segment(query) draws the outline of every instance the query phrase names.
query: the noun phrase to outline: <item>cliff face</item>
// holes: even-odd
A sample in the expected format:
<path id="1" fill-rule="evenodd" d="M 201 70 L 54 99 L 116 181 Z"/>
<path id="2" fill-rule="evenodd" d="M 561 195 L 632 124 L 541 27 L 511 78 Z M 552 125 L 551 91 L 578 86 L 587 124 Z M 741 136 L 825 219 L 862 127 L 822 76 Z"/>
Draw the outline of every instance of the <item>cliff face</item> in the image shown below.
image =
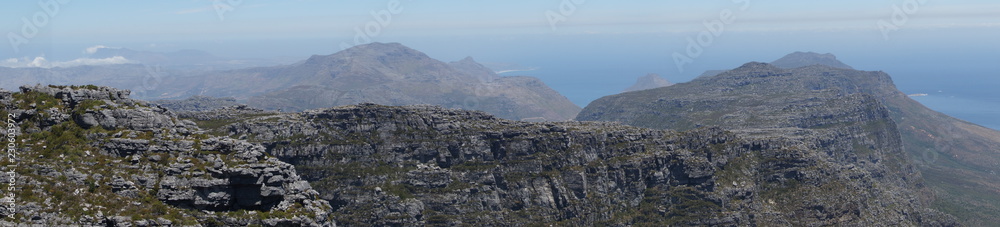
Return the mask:
<path id="1" fill-rule="evenodd" d="M 182 225 L 230 226 L 235 225 L 308 225 L 317 226 L 334 224 L 327 216 L 330 207 L 307 182 L 300 178 L 293 166 L 265 154 L 263 147 L 244 141 L 206 135 L 191 121 L 177 119 L 171 112 L 128 98 L 129 91 L 95 86 L 70 87 L 56 86 L 21 87 L 21 92 L 0 91 L 1 113 L 7 117 L 10 146 L 16 151 L 16 158 L 0 160 L 6 177 L 15 176 L 8 182 L 16 182 L 16 187 L 4 191 L 5 201 L 12 199 L 16 209 L 0 211 L 5 218 L 0 221 L 1 225 L 29 224 L 53 226 L 72 225 L 131 226 Z"/>
<path id="2" fill-rule="evenodd" d="M 838 114 L 800 119 L 816 126 L 811 128 L 771 127 L 763 129 L 726 131 L 716 128 L 701 128 L 684 132 L 665 131 L 594 122 L 532 123 L 503 120 L 482 113 L 425 106 L 390 107 L 368 104 L 285 114 L 223 110 L 199 115 L 198 123 L 217 135 L 228 135 L 264 145 L 269 153 L 296 166 L 303 178 L 311 182 L 322 198 L 331 202 L 335 221 L 349 225 L 522 225 L 533 223 L 572 225 L 623 225 L 640 224 L 663 225 L 896 225 L 955 226 L 953 218 L 926 208 L 918 196 L 920 177 L 901 156 L 899 135 L 885 108 L 867 95 L 847 95 L 812 105 L 853 106 Z"/>

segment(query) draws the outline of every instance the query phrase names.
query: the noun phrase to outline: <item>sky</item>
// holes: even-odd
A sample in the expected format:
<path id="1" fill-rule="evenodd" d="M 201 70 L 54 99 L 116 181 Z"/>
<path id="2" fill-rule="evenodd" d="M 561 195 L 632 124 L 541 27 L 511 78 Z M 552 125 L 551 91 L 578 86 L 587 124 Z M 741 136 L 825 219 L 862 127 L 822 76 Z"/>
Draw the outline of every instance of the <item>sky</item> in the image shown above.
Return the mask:
<path id="1" fill-rule="evenodd" d="M 89 1 L 41 0 L 6 2 L 0 10 L 0 31 L 9 39 L 0 46 L 0 58 L 26 65 L 40 57 L 53 64 L 122 63 L 122 59 L 87 59 L 86 48 L 99 45 L 153 51 L 202 50 L 226 57 L 304 59 L 313 54 L 328 55 L 349 46 L 367 42 L 398 42 L 446 62 L 470 56 L 483 63 L 514 64 L 537 70 L 514 72 L 518 75 L 536 76 L 581 107 L 601 96 L 617 93 L 647 73 L 656 73 L 674 82 L 685 82 L 708 70 L 733 68 L 750 61 L 769 62 L 795 50 L 835 54 L 843 62 L 863 70 L 882 70 L 891 74 L 903 92 L 914 93 L 943 90 L 935 85 L 955 87 L 973 80 L 977 86 L 999 85 L 1000 63 L 1000 2 L 984 0 L 843 0 L 837 1 L 747 0 L 724 0 L 702 1 L 657 0 L 611 1 L 585 0 L 434 1 L 402 0 L 356 1 L 338 0 L 257 0 Z"/>

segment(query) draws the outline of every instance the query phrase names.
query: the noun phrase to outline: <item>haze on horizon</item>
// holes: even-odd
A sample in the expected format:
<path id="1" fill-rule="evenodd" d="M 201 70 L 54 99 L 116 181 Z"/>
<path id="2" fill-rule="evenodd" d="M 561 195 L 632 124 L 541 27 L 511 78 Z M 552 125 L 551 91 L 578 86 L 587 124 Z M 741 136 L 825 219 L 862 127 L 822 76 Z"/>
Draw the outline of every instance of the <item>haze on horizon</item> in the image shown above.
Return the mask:
<path id="1" fill-rule="evenodd" d="M 41 59 L 51 66 L 130 63 L 129 59 L 90 59 L 87 48 L 104 47 L 163 52 L 195 49 L 226 57 L 303 60 L 312 55 L 329 55 L 351 45 L 367 42 L 399 42 L 443 61 L 455 61 L 471 55 L 479 62 L 513 64 L 538 70 L 512 72 L 503 75 L 528 75 L 538 77 L 581 107 L 601 96 L 613 94 L 632 84 L 637 77 L 655 72 L 674 82 L 685 82 L 708 70 L 733 68 L 749 61 L 768 62 L 797 50 L 836 54 L 840 60 L 860 70 L 882 70 L 890 73 L 904 93 L 930 93 L 957 88 L 986 92 L 1000 85 L 995 72 L 1000 71 L 1000 47 L 995 40 L 1000 40 L 1000 2 L 981 0 L 936 1 L 926 0 L 862 1 L 769 1 L 741 0 L 696 2 L 647 0 L 622 2 L 572 0 L 533 1 L 508 1 L 503 4 L 450 0 L 440 1 L 387 0 L 362 2 L 306 0 L 284 1 L 263 0 L 105 1 L 97 2 L 54 0 L 9 2 L 1 10 L 0 27 L 9 41 L 0 46 L 0 59 L 9 65 L 29 65 Z M 689 59 L 678 65 L 678 53 Z M 993 99 L 992 105 L 1000 106 L 1000 100 Z M 38 28 L 34 34 L 25 26 Z"/>

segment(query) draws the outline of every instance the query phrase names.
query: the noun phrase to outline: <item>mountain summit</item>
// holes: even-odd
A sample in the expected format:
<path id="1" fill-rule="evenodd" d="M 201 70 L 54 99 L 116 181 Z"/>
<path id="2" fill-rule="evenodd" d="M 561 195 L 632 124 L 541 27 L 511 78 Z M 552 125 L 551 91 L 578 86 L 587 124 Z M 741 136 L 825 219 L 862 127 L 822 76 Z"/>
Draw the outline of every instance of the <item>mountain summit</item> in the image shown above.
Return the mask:
<path id="1" fill-rule="evenodd" d="M 643 90 L 658 88 L 673 85 L 672 83 L 657 74 L 651 73 L 645 76 L 638 78 L 635 84 L 624 90 L 623 92 L 627 92 Z"/>
<path id="2" fill-rule="evenodd" d="M 841 62 L 831 53 L 822 54 L 811 52 L 794 52 L 770 63 L 781 68 L 786 68 L 786 69 L 802 67 L 812 65 L 824 65 L 838 68 L 849 69 L 853 69 L 852 67 Z"/>

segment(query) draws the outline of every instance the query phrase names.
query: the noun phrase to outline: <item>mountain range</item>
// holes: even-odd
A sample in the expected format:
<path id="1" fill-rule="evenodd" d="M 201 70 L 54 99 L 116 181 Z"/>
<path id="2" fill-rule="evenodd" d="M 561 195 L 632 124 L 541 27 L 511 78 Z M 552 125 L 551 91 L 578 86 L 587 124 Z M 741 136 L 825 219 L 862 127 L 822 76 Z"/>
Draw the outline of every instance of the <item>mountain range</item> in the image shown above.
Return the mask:
<path id="1" fill-rule="evenodd" d="M 129 91 L 97 86 L 22 86 L 19 92 L 0 91 L 0 103 L 19 129 L 19 162 L 32 168 L 14 168 L 8 159 L 0 166 L 15 171 L 23 187 L 12 192 L 24 206 L 9 214 L 16 218 L 0 220 L 0 224 L 83 225 L 171 225 L 356 226 L 462 225 L 687 226 L 805 226 L 828 225 L 865 226 L 932 226 L 989 225 L 989 195 L 965 195 L 951 190 L 990 190 L 987 175 L 947 164 L 971 160 L 938 156 L 913 155 L 914 132 L 942 133 L 915 123 L 943 123 L 947 116 L 922 116 L 917 106 L 900 106 L 907 98 L 896 90 L 889 75 L 814 64 L 787 69 L 764 63 L 752 62 L 717 75 L 675 85 L 614 95 L 599 99 L 585 108 L 576 119 L 624 122 L 526 122 L 498 118 L 487 113 L 425 105 L 389 106 L 369 103 L 291 112 L 266 111 L 244 105 L 208 110 L 207 106 L 232 104 L 234 99 L 196 97 L 203 105 L 174 104 L 203 111 L 176 111 L 129 98 Z M 414 52 L 388 43 L 344 53 L 311 58 L 302 64 L 325 71 L 330 78 L 290 78 L 338 84 L 337 78 L 358 79 L 357 73 L 373 70 L 382 74 L 367 83 L 391 85 L 393 80 L 435 80 L 494 84 L 504 80 L 469 59 L 450 63 L 428 60 L 420 62 L 393 60 L 395 55 L 413 59 Z M 942 139 L 985 159 L 996 155 L 973 150 L 972 131 L 963 138 Z M 947 186 L 938 181 L 948 180 L 973 184 Z M 950 134 L 973 126 L 955 124 Z M 955 203 L 977 211 L 955 210 Z M 291 66 L 274 70 L 311 68 Z"/>
<path id="2" fill-rule="evenodd" d="M 829 127 L 825 124 L 812 124 L 800 119 L 807 118 L 837 119 L 843 109 L 860 108 L 848 106 L 833 108 L 827 106 L 842 102 L 843 97 L 866 95 L 873 98 L 867 101 L 887 108 L 901 139 L 903 149 L 919 168 L 933 194 L 933 207 L 959 217 L 970 225 L 986 225 L 1000 221 L 995 214 L 1000 213 L 1000 179 L 994 172 L 1000 171 L 1000 132 L 941 114 L 925 107 L 896 89 L 889 75 L 883 72 L 854 70 L 831 55 L 798 52 L 771 63 L 749 63 L 737 68 L 668 87 L 609 96 L 596 100 L 582 110 L 577 119 L 585 121 L 614 121 L 636 126 L 660 129 L 686 130 L 701 127 L 712 126 L 735 130 L 749 130 L 795 128 L 811 129 Z"/>
<path id="3" fill-rule="evenodd" d="M 535 78 L 499 76 L 470 57 L 448 64 L 397 43 L 371 43 L 328 55 L 317 55 L 292 65 L 194 72 L 169 69 L 163 75 L 142 64 L 44 69 L 2 68 L 18 79 L 42 74 L 46 80 L 87 80 L 141 87 L 144 97 L 191 97 L 152 103 L 132 99 L 130 91 L 101 86 L 22 85 L 17 93 L 0 89 L 0 113 L 11 119 L 17 158 L 0 160 L 0 170 L 13 173 L 21 187 L 9 193 L 19 202 L 16 210 L 0 209 L 1 224 L 72 225 L 335 226 L 377 225 L 386 226 L 515 226 L 539 224 L 583 226 L 821 226 L 988 226 L 1000 220 L 1000 180 L 994 172 L 1000 169 L 1000 133 L 929 110 L 896 89 L 890 76 L 884 72 L 855 70 L 828 54 L 797 52 L 770 63 L 751 62 L 734 69 L 707 73 L 691 82 L 621 93 L 596 100 L 582 110 Z M 658 75 L 646 75 L 636 85 L 660 84 Z M 154 85 L 148 76 L 115 76 L 115 71 L 156 76 Z"/>
<path id="4" fill-rule="evenodd" d="M 207 97 L 231 98 L 251 106 L 270 110 L 297 111 L 369 102 L 390 105 L 431 104 L 454 108 L 484 111 L 506 119 L 537 121 L 560 121 L 572 119 L 580 108 L 536 78 L 520 76 L 499 76 L 492 70 L 478 63 L 470 57 L 455 62 L 445 63 L 397 43 L 372 43 L 357 46 L 329 55 L 315 55 L 305 60 L 289 65 L 228 69 L 237 66 L 253 66 L 252 62 L 238 63 L 200 51 L 190 50 L 167 53 L 133 50 L 125 48 L 96 48 L 91 52 L 92 57 L 120 56 L 143 64 L 130 64 L 57 68 L 0 68 L 0 72 L 9 76 L 0 83 L 0 87 L 11 89 L 27 84 L 44 84 L 67 85 L 92 84 L 133 90 L 133 97 L 149 100 L 165 100 L 163 104 L 179 107 L 219 108 L 224 106 L 203 106 Z M 198 103 L 189 105 L 175 101 L 195 96 L 202 96 L 189 101 Z"/>

